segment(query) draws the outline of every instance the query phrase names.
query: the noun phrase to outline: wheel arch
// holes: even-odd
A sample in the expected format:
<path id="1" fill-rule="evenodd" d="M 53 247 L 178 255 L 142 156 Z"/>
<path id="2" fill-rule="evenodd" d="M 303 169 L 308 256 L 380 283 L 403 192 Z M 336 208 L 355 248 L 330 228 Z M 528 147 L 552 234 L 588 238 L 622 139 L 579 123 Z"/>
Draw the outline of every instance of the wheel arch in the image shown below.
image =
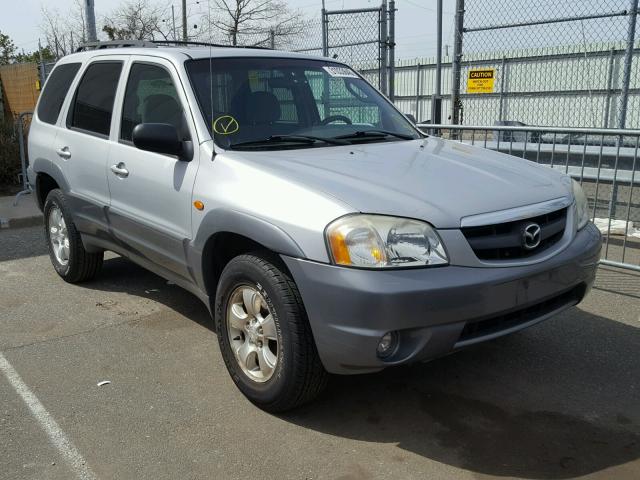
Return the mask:
<path id="1" fill-rule="evenodd" d="M 304 254 L 299 246 L 284 230 L 264 220 L 246 213 L 227 209 L 217 209 L 208 213 L 201 223 L 194 244 L 194 251 L 200 252 L 200 258 L 197 267 L 201 273 L 203 286 L 213 303 L 219 277 L 227 263 L 236 256 L 253 251 L 265 251 L 277 255 L 282 254 L 299 258 L 305 258 Z M 284 262 L 280 263 L 285 269 Z"/>
<path id="2" fill-rule="evenodd" d="M 70 189 L 63 174 L 59 167 L 51 162 L 41 159 L 36 159 L 33 164 L 33 170 L 36 175 L 36 183 L 35 187 L 38 206 L 42 212 L 44 208 L 44 203 L 49 192 L 54 189 L 58 188 L 66 192 Z"/>

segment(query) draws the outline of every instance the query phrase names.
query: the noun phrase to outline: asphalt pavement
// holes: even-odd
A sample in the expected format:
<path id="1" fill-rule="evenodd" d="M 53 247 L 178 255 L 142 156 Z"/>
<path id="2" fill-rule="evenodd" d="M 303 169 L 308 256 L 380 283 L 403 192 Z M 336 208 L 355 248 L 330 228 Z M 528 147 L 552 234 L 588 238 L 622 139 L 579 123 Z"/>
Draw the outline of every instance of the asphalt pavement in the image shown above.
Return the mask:
<path id="1" fill-rule="evenodd" d="M 236 389 L 224 368 L 207 310 L 193 295 L 119 257 L 110 254 L 98 279 L 81 285 L 68 285 L 57 277 L 46 254 L 41 227 L 0 230 L 0 479 L 248 479 L 481 479 L 498 477 L 536 479 L 640 479 L 640 274 L 601 266 L 595 288 L 582 304 L 536 327 L 424 364 L 386 370 L 379 374 L 332 378 L 326 392 L 315 402 L 286 415 L 269 415 L 252 406 Z"/>

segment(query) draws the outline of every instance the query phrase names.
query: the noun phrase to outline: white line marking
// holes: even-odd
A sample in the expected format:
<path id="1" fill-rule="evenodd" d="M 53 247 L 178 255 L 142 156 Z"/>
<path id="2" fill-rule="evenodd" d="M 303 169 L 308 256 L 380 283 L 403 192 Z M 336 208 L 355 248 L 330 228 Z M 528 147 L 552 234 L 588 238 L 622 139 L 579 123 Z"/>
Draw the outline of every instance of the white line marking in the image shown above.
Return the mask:
<path id="1" fill-rule="evenodd" d="M 13 367 L 0 352 L 0 371 L 2 371 L 16 392 L 22 399 L 48 436 L 53 445 L 65 459 L 78 478 L 82 480 L 96 480 L 97 478 L 90 468 L 86 464 L 86 462 L 74 445 L 66 436 L 57 423 L 34 394 L 24 382 Z"/>

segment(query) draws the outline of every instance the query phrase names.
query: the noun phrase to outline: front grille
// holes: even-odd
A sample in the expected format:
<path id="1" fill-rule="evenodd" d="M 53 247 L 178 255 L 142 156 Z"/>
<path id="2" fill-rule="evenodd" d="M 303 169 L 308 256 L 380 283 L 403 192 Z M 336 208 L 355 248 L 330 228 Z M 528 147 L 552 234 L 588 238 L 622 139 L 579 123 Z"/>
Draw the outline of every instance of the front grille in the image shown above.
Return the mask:
<path id="1" fill-rule="evenodd" d="M 564 306 L 575 304 L 581 300 L 585 293 L 586 286 L 583 283 L 573 289 L 551 298 L 523 309 L 512 312 L 487 319 L 467 322 L 461 333 L 458 343 L 472 340 L 484 337 L 522 325 L 532 321 L 556 310 Z"/>
<path id="2" fill-rule="evenodd" d="M 551 247 L 561 239 L 565 230 L 568 210 L 564 208 L 547 214 L 523 220 L 484 226 L 464 227 L 462 231 L 477 257 L 482 260 L 508 260 L 525 258 L 539 253 Z M 540 226 L 540 244 L 532 249 L 525 248 L 523 242 L 523 229 L 532 222 Z"/>

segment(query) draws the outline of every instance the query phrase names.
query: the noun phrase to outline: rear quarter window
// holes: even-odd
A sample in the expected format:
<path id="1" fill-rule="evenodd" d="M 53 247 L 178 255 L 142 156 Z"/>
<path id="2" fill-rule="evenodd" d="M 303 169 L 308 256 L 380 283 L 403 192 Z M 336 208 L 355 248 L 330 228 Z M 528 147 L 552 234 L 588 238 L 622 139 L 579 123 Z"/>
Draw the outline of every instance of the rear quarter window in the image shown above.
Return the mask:
<path id="1" fill-rule="evenodd" d="M 81 65 L 80 63 L 69 63 L 58 66 L 53 70 L 45 84 L 38 106 L 37 111 L 38 118 L 45 123 L 55 124 L 59 115 L 63 103 L 71 84 L 77 73 Z"/>

